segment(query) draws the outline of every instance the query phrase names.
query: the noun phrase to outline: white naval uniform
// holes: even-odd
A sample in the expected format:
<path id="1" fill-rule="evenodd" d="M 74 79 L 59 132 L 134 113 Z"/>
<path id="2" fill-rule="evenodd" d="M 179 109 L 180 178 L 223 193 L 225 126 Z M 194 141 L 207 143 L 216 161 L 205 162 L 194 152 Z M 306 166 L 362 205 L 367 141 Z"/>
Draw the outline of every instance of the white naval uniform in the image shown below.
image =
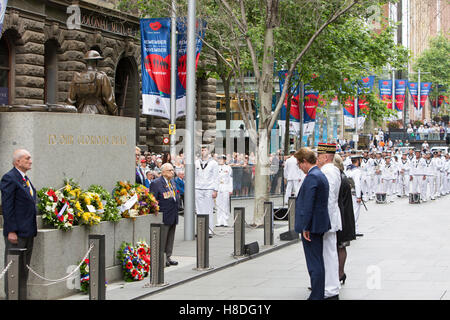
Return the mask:
<path id="1" fill-rule="evenodd" d="M 342 224 L 340 210 L 338 204 L 338 200 L 341 178 L 339 169 L 331 163 L 327 163 L 321 167 L 321 170 L 327 178 L 329 186 L 328 208 L 330 219 L 331 229 L 324 234 L 323 239 L 323 254 L 325 270 L 325 291 L 324 296 L 325 298 L 334 296 L 339 294 L 340 285 L 339 276 L 339 265 L 337 249 L 337 242 L 336 233 L 338 230 L 342 230 Z"/>
<path id="2" fill-rule="evenodd" d="M 426 192 L 422 194 L 423 190 L 423 185 L 427 186 L 423 178 L 424 177 L 424 173 L 425 161 L 421 156 L 419 159 L 415 158 L 413 160 L 410 164 L 410 174 L 412 178 L 411 185 L 411 193 L 417 193 L 421 194 L 421 199 L 426 201 Z M 426 187 L 425 190 L 426 191 Z"/>
<path id="3" fill-rule="evenodd" d="M 371 182 L 372 176 L 371 178 L 372 165 L 373 159 L 369 158 L 365 159 L 364 157 L 361 161 L 360 169 L 361 173 L 361 189 L 364 200 L 366 201 L 368 200 L 370 196 Z"/>
<path id="4" fill-rule="evenodd" d="M 444 166 L 444 179 L 443 177 L 444 183 L 444 189 L 443 187 L 444 194 L 446 194 L 450 193 L 450 160 L 446 160 Z"/>
<path id="5" fill-rule="evenodd" d="M 399 195 L 402 196 L 409 195 L 410 191 L 410 163 L 408 159 L 405 160 L 401 159 L 398 164 L 398 187 Z"/>
<path id="6" fill-rule="evenodd" d="M 218 191 L 219 180 L 218 177 L 218 163 L 213 158 L 209 157 L 206 161 L 199 159 L 195 160 L 195 204 L 197 215 L 209 215 L 209 233 L 212 234 L 214 227 L 214 218 L 213 214 L 214 204 L 214 198 L 212 197 L 213 191 Z"/>
<path id="7" fill-rule="evenodd" d="M 382 174 L 381 169 L 383 168 L 385 161 L 381 158 L 379 159 L 374 159 L 374 165 L 373 163 L 374 169 L 374 178 L 372 182 L 373 192 L 374 193 L 378 193 L 382 192 L 381 177 Z M 380 170 L 380 171 L 378 174 L 377 171 Z"/>
<path id="8" fill-rule="evenodd" d="M 423 185 L 422 193 L 426 194 L 426 196 L 424 196 L 424 199 L 429 200 L 430 198 L 434 201 L 435 184 L 434 186 L 435 178 L 435 172 L 434 163 L 432 158 L 428 159 L 425 159 L 424 174 L 426 177 L 425 182 Z M 429 192 L 426 191 L 429 190 Z"/>
<path id="9" fill-rule="evenodd" d="M 392 196 L 394 192 L 394 185 L 395 181 L 397 178 L 397 169 L 396 165 L 391 163 L 387 164 L 385 163 L 381 170 L 382 172 L 381 177 L 382 187 L 383 193 L 386 193 L 386 201 L 388 201 L 392 202 L 393 200 Z"/>
<path id="10" fill-rule="evenodd" d="M 442 158 L 438 157 L 434 157 L 433 156 L 432 161 L 434 172 L 433 192 L 432 195 L 434 197 L 438 197 L 440 196 L 441 184 L 441 170 L 443 166 Z"/>
<path id="11" fill-rule="evenodd" d="M 298 167 L 297 160 L 293 155 L 285 161 L 284 172 L 284 177 L 287 181 L 284 200 L 285 204 L 287 204 L 290 197 L 292 193 L 297 197 L 299 191 L 305 175 L 302 170 Z"/>
<path id="12" fill-rule="evenodd" d="M 218 166 L 218 177 L 219 181 L 218 192 L 216 202 L 217 225 L 221 225 L 228 226 L 228 220 L 230 216 L 230 192 L 233 192 L 232 169 L 229 165 L 224 164 Z"/>
<path id="13" fill-rule="evenodd" d="M 357 203 L 357 198 L 360 198 L 362 195 L 362 172 L 360 168 L 361 167 L 351 166 L 345 171 L 346 176 L 354 181 L 355 186 L 352 190 L 352 197 L 353 207 L 355 222 L 355 231 L 357 235 L 359 233 L 358 222 L 361 206 L 361 202 Z"/>

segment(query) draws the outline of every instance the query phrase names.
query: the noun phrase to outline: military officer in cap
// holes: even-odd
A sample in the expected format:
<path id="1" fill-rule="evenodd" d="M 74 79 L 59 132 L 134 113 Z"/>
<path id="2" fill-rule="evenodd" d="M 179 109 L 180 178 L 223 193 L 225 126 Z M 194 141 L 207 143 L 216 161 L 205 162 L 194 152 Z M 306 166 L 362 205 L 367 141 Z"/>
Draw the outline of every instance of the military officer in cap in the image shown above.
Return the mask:
<path id="1" fill-rule="evenodd" d="M 317 151 L 317 165 L 326 177 L 329 185 L 328 202 L 328 212 L 331 225 L 331 229 L 326 232 L 323 236 L 323 258 L 325 269 L 325 291 L 324 295 L 325 299 L 338 299 L 339 297 L 340 284 L 339 273 L 339 263 L 337 249 L 337 237 L 336 232 L 342 229 L 342 223 L 338 200 L 341 181 L 341 177 L 339 169 L 333 164 L 334 156 L 336 152 L 336 144 L 319 143 Z"/>
<path id="2" fill-rule="evenodd" d="M 79 113 L 114 115 L 118 115 L 118 109 L 115 101 L 114 92 L 109 79 L 105 72 L 97 70 L 97 61 L 104 59 L 96 50 L 90 50 L 85 54 L 84 58 L 87 64 L 87 70 L 80 73 L 76 72 L 69 88 L 68 102 L 76 106 Z"/>

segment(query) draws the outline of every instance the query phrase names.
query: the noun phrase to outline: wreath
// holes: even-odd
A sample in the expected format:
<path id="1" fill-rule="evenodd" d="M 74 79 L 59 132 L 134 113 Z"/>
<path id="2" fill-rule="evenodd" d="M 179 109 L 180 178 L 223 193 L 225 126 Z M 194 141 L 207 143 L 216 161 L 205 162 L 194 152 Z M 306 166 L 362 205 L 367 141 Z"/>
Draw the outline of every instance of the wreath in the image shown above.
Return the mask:
<path id="1" fill-rule="evenodd" d="M 39 200 L 38 207 L 39 212 L 42 213 L 42 218 L 44 223 L 65 231 L 72 229 L 74 222 L 74 211 L 67 196 L 63 191 L 59 190 L 54 191 L 52 188 L 43 188 L 38 191 L 38 196 Z"/>
<path id="2" fill-rule="evenodd" d="M 132 185 L 128 182 L 118 181 L 113 191 L 113 196 L 121 212 L 123 217 L 128 218 L 135 218 L 141 215 L 153 214 L 157 215 L 159 211 L 158 201 L 156 199 L 153 194 L 150 193 L 148 188 L 144 186 L 139 184 Z"/>
<path id="3" fill-rule="evenodd" d="M 88 293 L 89 291 L 90 284 L 89 267 L 89 259 L 87 258 L 81 263 L 80 270 L 80 290 L 84 293 Z M 105 279 L 105 285 L 106 287 L 108 283 Z"/>
<path id="4" fill-rule="evenodd" d="M 149 273 L 150 269 L 150 249 L 148 245 L 145 241 L 140 241 L 136 243 L 136 247 L 134 247 L 129 243 L 123 242 L 120 248 L 117 253 L 117 257 L 121 262 L 124 279 L 127 282 L 143 280 Z"/>
<path id="5" fill-rule="evenodd" d="M 104 210 L 102 217 L 102 221 L 113 221 L 115 222 L 121 220 L 121 214 L 114 199 L 112 197 L 110 193 L 103 187 L 99 185 L 91 185 L 88 189 L 88 191 L 98 194 L 102 203 Z"/>

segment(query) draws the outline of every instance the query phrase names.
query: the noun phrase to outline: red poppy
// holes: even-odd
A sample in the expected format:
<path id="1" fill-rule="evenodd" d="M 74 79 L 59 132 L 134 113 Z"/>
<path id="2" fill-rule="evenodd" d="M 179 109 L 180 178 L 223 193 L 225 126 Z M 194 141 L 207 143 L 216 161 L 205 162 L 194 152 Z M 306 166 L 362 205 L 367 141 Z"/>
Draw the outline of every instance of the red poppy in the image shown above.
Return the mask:
<path id="1" fill-rule="evenodd" d="M 135 277 L 138 273 L 136 269 L 133 269 L 132 272 L 132 276 Z"/>
<path id="2" fill-rule="evenodd" d="M 128 269 L 132 269 L 133 267 L 133 265 L 131 261 L 128 261 L 126 265 L 127 270 Z"/>

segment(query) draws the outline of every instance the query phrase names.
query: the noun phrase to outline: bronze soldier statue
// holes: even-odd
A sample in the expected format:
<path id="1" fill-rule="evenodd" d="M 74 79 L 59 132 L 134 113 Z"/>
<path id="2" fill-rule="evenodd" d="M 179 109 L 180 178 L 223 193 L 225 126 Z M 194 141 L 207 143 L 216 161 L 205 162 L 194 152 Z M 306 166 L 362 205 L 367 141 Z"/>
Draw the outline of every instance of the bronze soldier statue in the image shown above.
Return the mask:
<path id="1" fill-rule="evenodd" d="M 68 99 L 69 103 L 75 105 L 79 113 L 114 115 L 118 115 L 118 109 L 116 104 L 113 90 L 109 79 L 105 72 L 99 71 L 97 69 L 97 61 L 103 59 L 98 52 L 94 50 L 89 50 L 84 57 L 87 63 L 87 70 L 80 73 L 76 72 L 70 86 Z"/>

